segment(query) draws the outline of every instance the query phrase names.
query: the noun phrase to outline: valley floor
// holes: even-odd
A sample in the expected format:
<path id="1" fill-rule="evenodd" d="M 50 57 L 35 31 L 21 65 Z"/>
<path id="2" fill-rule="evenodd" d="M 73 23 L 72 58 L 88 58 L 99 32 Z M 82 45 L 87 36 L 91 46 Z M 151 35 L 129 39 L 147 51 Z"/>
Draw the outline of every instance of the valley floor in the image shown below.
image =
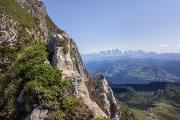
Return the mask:
<path id="1" fill-rule="evenodd" d="M 143 110 L 135 108 L 129 107 L 123 102 L 119 102 L 120 105 L 123 112 L 127 112 L 127 111 L 132 113 L 133 114 L 135 119 L 140 120 L 180 120 L 180 108 L 177 104 L 177 106 L 173 106 L 166 103 L 157 103 L 156 102 L 155 107 L 149 108 L 147 110 Z"/>

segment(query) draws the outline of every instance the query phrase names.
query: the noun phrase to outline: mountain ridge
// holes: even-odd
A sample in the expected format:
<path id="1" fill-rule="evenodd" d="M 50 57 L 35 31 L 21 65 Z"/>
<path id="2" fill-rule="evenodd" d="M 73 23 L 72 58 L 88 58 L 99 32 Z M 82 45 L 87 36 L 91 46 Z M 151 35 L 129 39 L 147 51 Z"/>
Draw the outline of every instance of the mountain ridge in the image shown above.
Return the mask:
<path id="1" fill-rule="evenodd" d="M 128 84 L 132 83 L 136 84 L 154 82 L 176 82 L 180 81 L 180 78 L 179 73 L 180 73 L 179 69 L 180 61 L 167 60 L 147 59 L 137 59 L 127 58 L 119 59 L 115 60 L 110 58 L 109 60 L 108 58 L 106 59 L 104 58 L 103 60 L 85 61 L 86 68 L 93 74 L 102 73 L 108 78 L 109 82 L 114 83 L 112 84 L 118 83 L 116 84 L 123 83 L 121 84 L 130 83 Z"/>
<path id="2" fill-rule="evenodd" d="M 27 120 L 58 119 L 62 119 L 66 120 L 73 119 L 110 119 L 119 120 L 119 108 L 113 95 L 113 93 L 106 80 L 102 75 L 93 77 L 86 70 L 84 66 L 78 49 L 73 39 L 66 33 L 55 25 L 48 15 L 45 8 L 46 8 L 42 1 L 34 0 L 0 0 L 0 20 L 1 22 L 0 27 L 2 28 L 0 31 L 0 50 L 2 54 L 0 54 L 0 83 L 1 81 L 0 89 L 1 93 L 0 94 L 1 101 L 0 108 L 0 119 L 23 119 Z M 91 86 L 95 86 L 99 89 L 90 90 Z M 95 96 L 91 93 L 99 91 Z M 100 98 L 95 100 L 96 97 Z"/>
<path id="3" fill-rule="evenodd" d="M 102 51 L 97 53 L 83 54 L 82 56 L 84 60 L 85 61 L 96 60 L 107 59 L 108 57 L 112 57 L 108 59 L 123 59 L 127 58 L 142 59 L 149 58 L 153 59 L 157 59 L 174 60 L 180 60 L 180 53 L 160 53 L 152 52 L 148 52 L 141 50 L 132 50 L 122 51 L 118 49 L 114 49 L 110 50 Z"/>

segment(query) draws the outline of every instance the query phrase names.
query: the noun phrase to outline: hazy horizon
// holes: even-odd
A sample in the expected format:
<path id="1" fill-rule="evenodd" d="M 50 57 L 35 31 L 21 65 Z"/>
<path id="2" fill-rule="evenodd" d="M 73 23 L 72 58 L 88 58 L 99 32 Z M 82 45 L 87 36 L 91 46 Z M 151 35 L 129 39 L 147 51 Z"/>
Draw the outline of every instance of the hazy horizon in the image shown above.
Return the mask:
<path id="1" fill-rule="evenodd" d="M 153 0 L 149 1 L 141 0 L 132 1 L 128 0 L 125 1 L 121 0 L 93 0 L 89 1 L 79 0 L 74 1 L 72 0 L 55 0 L 51 1 L 47 0 L 44 0 L 47 7 L 47 10 L 50 16 L 57 25 L 68 33 L 76 42 L 81 53 L 83 54 L 92 53 L 109 49 L 117 48 L 121 50 L 136 50 L 141 49 L 145 51 L 151 51 L 159 53 L 169 52 L 170 53 L 180 53 L 180 14 L 179 16 L 180 8 L 180 0 Z"/>
<path id="2" fill-rule="evenodd" d="M 110 50 L 111 51 L 117 49 L 122 52 L 134 51 L 132 52 L 142 51 L 148 53 L 152 53 L 150 52 L 159 54 L 170 53 L 180 53 L 180 52 L 162 52 L 152 51 L 148 51 L 140 49 L 133 49 L 135 50 L 131 49 L 123 50 L 116 48 L 113 49 L 107 49 L 93 52 L 86 53 L 82 53 L 82 55 L 95 54 L 99 54 L 100 52 L 104 52 Z"/>

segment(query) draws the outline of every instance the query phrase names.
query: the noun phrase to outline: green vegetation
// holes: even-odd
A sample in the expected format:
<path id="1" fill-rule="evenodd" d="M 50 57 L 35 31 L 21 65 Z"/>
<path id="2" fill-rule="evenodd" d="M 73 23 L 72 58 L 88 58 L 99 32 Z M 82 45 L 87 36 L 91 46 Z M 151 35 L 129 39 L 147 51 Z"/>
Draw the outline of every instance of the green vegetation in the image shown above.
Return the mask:
<path id="1" fill-rule="evenodd" d="M 28 14 L 25 9 L 20 6 L 15 0 L 0 0 L 0 12 L 3 13 L 4 13 L 10 16 L 20 23 L 23 26 L 27 26 L 25 27 L 31 28 L 36 27 L 37 23 L 38 23 L 37 19 L 36 19 L 33 17 L 29 15 Z"/>
<path id="2" fill-rule="evenodd" d="M 56 28 L 56 33 L 60 34 L 64 32 L 64 31 L 57 27 Z"/>
<path id="3" fill-rule="evenodd" d="M 14 113 L 15 112 L 15 108 L 16 104 L 14 101 L 16 100 L 17 95 L 20 91 L 21 88 L 22 90 L 23 85 L 27 83 L 28 82 L 27 75 L 26 73 L 32 69 L 33 69 L 33 66 L 37 64 L 42 64 L 46 58 L 47 54 L 46 49 L 46 47 L 42 44 L 37 43 L 34 47 L 29 50 L 24 54 L 23 58 L 22 58 L 16 63 L 15 64 L 11 69 L 3 80 L 1 80 L 1 86 L 3 93 L 1 100 L 4 100 L 4 104 L 1 103 L 4 108 L 3 111 L 7 116 L 7 117 Z"/>
<path id="4" fill-rule="evenodd" d="M 142 110 L 134 108 L 129 108 L 137 119 L 140 120 L 144 120 L 150 118 L 152 118 L 152 115 L 149 114 L 152 114 L 157 118 L 160 120 L 178 120 L 180 116 L 179 113 L 180 109 L 179 108 L 168 104 L 163 103 L 159 103 L 157 104 L 161 106 L 159 108 L 158 106 L 154 107 L 150 108 L 152 109 Z"/>
<path id="5" fill-rule="evenodd" d="M 16 61 L 16 57 L 18 57 L 18 54 L 24 52 L 27 47 L 28 46 L 32 45 L 34 41 L 32 37 L 28 36 L 28 32 L 27 34 L 26 30 L 22 29 L 23 30 L 20 30 L 18 34 L 18 38 L 17 38 L 18 40 L 14 46 L 12 47 L 13 46 L 0 45 L 0 58 L 7 59 L 8 61 L 6 65 L 5 63 L 2 71 L 3 73 L 4 71 L 4 73 L 11 69 L 12 65 L 14 65 L 14 64 Z"/>
<path id="6" fill-rule="evenodd" d="M 49 32 L 55 32 L 59 34 L 62 34 L 64 31 L 57 27 L 48 15 L 45 17 L 47 25 Z M 65 55 L 66 54 L 68 53 L 68 42 L 67 38 L 64 37 L 64 41 L 63 39 L 59 44 L 60 47 L 63 47 L 63 51 Z"/>
<path id="7" fill-rule="evenodd" d="M 126 103 L 119 101 L 118 102 L 119 106 L 121 111 L 120 120 L 136 120 L 136 118 L 135 118 L 133 113 L 132 112 L 126 104 Z"/>
<path id="8" fill-rule="evenodd" d="M 119 89 L 113 88 L 113 91 L 116 97 L 120 100 L 125 102 L 129 107 L 133 108 L 146 109 L 153 106 L 154 102 L 152 101 L 154 101 L 153 98 L 153 92 L 145 92 L 141 91 L 140 93 L 140 91 L 136 91 L 132 88 L 127 86 L 122 87 L 124 86 L 117 88 Z M 124 88 L 125 87 L 127 88 Z"/>
<path id="9" fill-rule="evenodd" d="M 32 45 L 35 40 L 34 40 L 33 36 L 30 36 L 28 32 L 27 33 L 26 28 L 35 29 L 33 28 L 38 28 L 38 20 L 34 17 L 30 16 L 25 9 L 20 6 L 15 0 L 0 0 L 0 13 L 3 13 L 9 16 L 16 21 L 20 23 L 19 24 L 17 27 L 18 33 L 17 41 L 15 42 L 13 48 L 12 46 L 0 45 L 0 58 L 6 59 L 8 61 L 3 67 L 2 72 L 7 73 L 7 71 L 11 69 L 12 66 L 16 60 L 16 58 L 19 52 L 21 53 L 26 47 Z M 8 28 L 7 28 L 5 29 L 10 29 Z M 2 75 L 0 76 L 1 78 L 2 76 Z"/>
<path id="10" fill-rule="evenodd" d="M 17 48 L 13 48 L 6 46 L 0 45 L 0 58 L 8 58 L 9 61 L 14 61 L 15 60 Z M 7 69 L 7 65 L 8 67 L 9 63 L 5 64 L 3 64 L 3 65 L 2 69 L 3 67 L 2 71 L 8 70 Z"/>
<path id="11" fill-rule="evenodd" d="M 48 116 L 48 120 L 61 120 L 65 118 L 66 114 L 62 111 L 57 111 L 52 113 L 51 113 L 49 117 Z"/>
<path id="12" fill-rule="evenodd" d="M 47 26 L 50 33 L 51 32 L 55 32 L 59 34 L 63 33 L 64 31 L 57 27 L 48 15 L 47 15 L 45 19 L 46 19 Z M 55 30 L 56 31 L 54 31 L 54 30 Z"/>
<path id="13" fill-rule="evenodd" d="M 160 81 L 161 82 L 172 82 L 179 81 L 179 78 L 177 77 L 180 72 L 179 71 L 180 62 L 174 63 L 174 61 L 170 61 L 168 62 L 165 60 L 142 59 L 123 59 L 115 60 L 117 59 L 111 60 L 112 59 L 108 60 L 101 59 L 103 60 L 94 60 L 96 61 L 89 60 L 86 65 L 88 69 L 91 73 L 96 74 L 100 72 L 103 72 L 110 82 L 116 84 L 126 84 L 124 83 L 133 84 L 144 84 L 152 82 Z M 171 64 L 173 65 L 168 65 Z"/>
<path id="14" fill-rule="evenodd" d="M 111 120 L 108 118 L 104 117 L 102 118 L 97 118 L 94 120 Z"/>
<path id="15" fill-rule="evenodd" d="M 0 49 L 0 58 L 8 58 L 6 57 L 13 59 L 15 58 L 14 53 L 16 50 L 16 48 L 11 48 L 7 46 L 2 46 L 1 44 Z"/>
<path id="16" fill-rule="evenodd" d="M 46 19 L 47 26 L 50 33 L 55 32 L 58 34 L 62 34 L 64 31 L 58 28 L 50 18 L 49 16 L 46 16 L 45 20 Z M 66 54 L 68 53 L 68 40 L 69 42 L 68 37 L 67 39 L 64 35 L 63 37 L 64 39 L 58 42 L 60 43 L 58 45 L 61 47 L 63 47 L 63 51 L 65 55 Z"/>
<path id="17" fill-rule="evenodd" d="M 178 120 L 180 116 L 179 117 L 179 112 L 177 111 L 180 111 L 180 109 L 178 107 L 174 106 L 164 103 L 155 103 L 158 105 L 151 108 L 144 109 L 144 110 L 136 108 L 128 107 L 125 102 L 120 101 L 118 102 L 121 109 L 121 116 L 120 120 L 138 120 L 153 119 L 154 117 L 154 116 L 160 120 Z"/>
<path id="18" fill-rule="evenodd" d="M 68 39 L 64 37 L 64 41 L 63 39 L 60 43 L 60 47 L 63 47 L 63 51 L 65 55 L 66 54 L 68 53 Z"/>
<path id="19" fill-rule="evenodd" d="M 27 51 L 17 62 L 9 73 L 4 80 L 1 80 L 1 94 L 1 102 L 0 106 L 3 110 L 0 115 L 3 119 L 19 119 L 25 117 L 23 116 L 33 110 L 33 104 L 39 105 L 45 109 L 49 109 L 50 113 L 49 117 L 52 119 L 59 119 L 61 118 L 66 119 L 70 117 L 80 118 L 83 116 L 84 119 L 93 117 L 91 113 L 83 103 L 82 101 L 71 95 L 72 85 L 70 81 L 62 79 L 62 75 L 60 70 L 56 68 L 49 65 L 44 64 L 44 62 L 48 57 L 46 45 L 42 43 L 37 43 L 30 47 Z M 17 103 L 16 100 L 22 89 L 24 89 L 23 99 L 22 103 Z M 15 115 L 18 118 L 14 118 Z"/>
<path id="20" fill-rule="evenodd" d="M 180 106 L 179 102 L 180 98 L 180 84 L 176 83 L 162 83 L 154 82 L 156 83 L 142 84 L 136 84 L 116 85 L 112 86 L 113 91 L 115 95 L 121 102 L 119 102 L 120 108 L 122 113 L 121 114 L 122 120 L 130 120 L 129 116 L 133 116 L 138 120 L 150 119 L 157 118 L 161 120 L 178 120 L 179 116 Z"/>
<path id="21" fill-rule="evenodd" d="M 146 116 L 146 111 L 144 110 L 142 110 L 134 108 L 129 108 L 129 109 L 134 115 L 137 120 L 143 120 L 147 119 Z"/>

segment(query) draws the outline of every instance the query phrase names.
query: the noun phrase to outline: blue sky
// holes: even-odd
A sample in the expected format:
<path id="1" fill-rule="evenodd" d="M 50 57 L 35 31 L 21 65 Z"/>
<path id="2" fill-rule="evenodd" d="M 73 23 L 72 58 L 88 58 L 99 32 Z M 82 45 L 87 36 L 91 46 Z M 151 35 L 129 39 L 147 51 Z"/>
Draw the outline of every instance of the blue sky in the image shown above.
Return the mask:
<path id="1" fill-rule="evenodd" d="M 141 49 L 146 51 L 165 52 L 180 52 L 180 0 L 42 0 L 45 2 L 47 9 L 49 15 L 57 25 L 68 33 L 76 42 L 81 53 L 89 53 L 96 52 L 109 49 L 118 48 L 121 50 L 127 50 L 131 49 L 134 50 Z"/>

